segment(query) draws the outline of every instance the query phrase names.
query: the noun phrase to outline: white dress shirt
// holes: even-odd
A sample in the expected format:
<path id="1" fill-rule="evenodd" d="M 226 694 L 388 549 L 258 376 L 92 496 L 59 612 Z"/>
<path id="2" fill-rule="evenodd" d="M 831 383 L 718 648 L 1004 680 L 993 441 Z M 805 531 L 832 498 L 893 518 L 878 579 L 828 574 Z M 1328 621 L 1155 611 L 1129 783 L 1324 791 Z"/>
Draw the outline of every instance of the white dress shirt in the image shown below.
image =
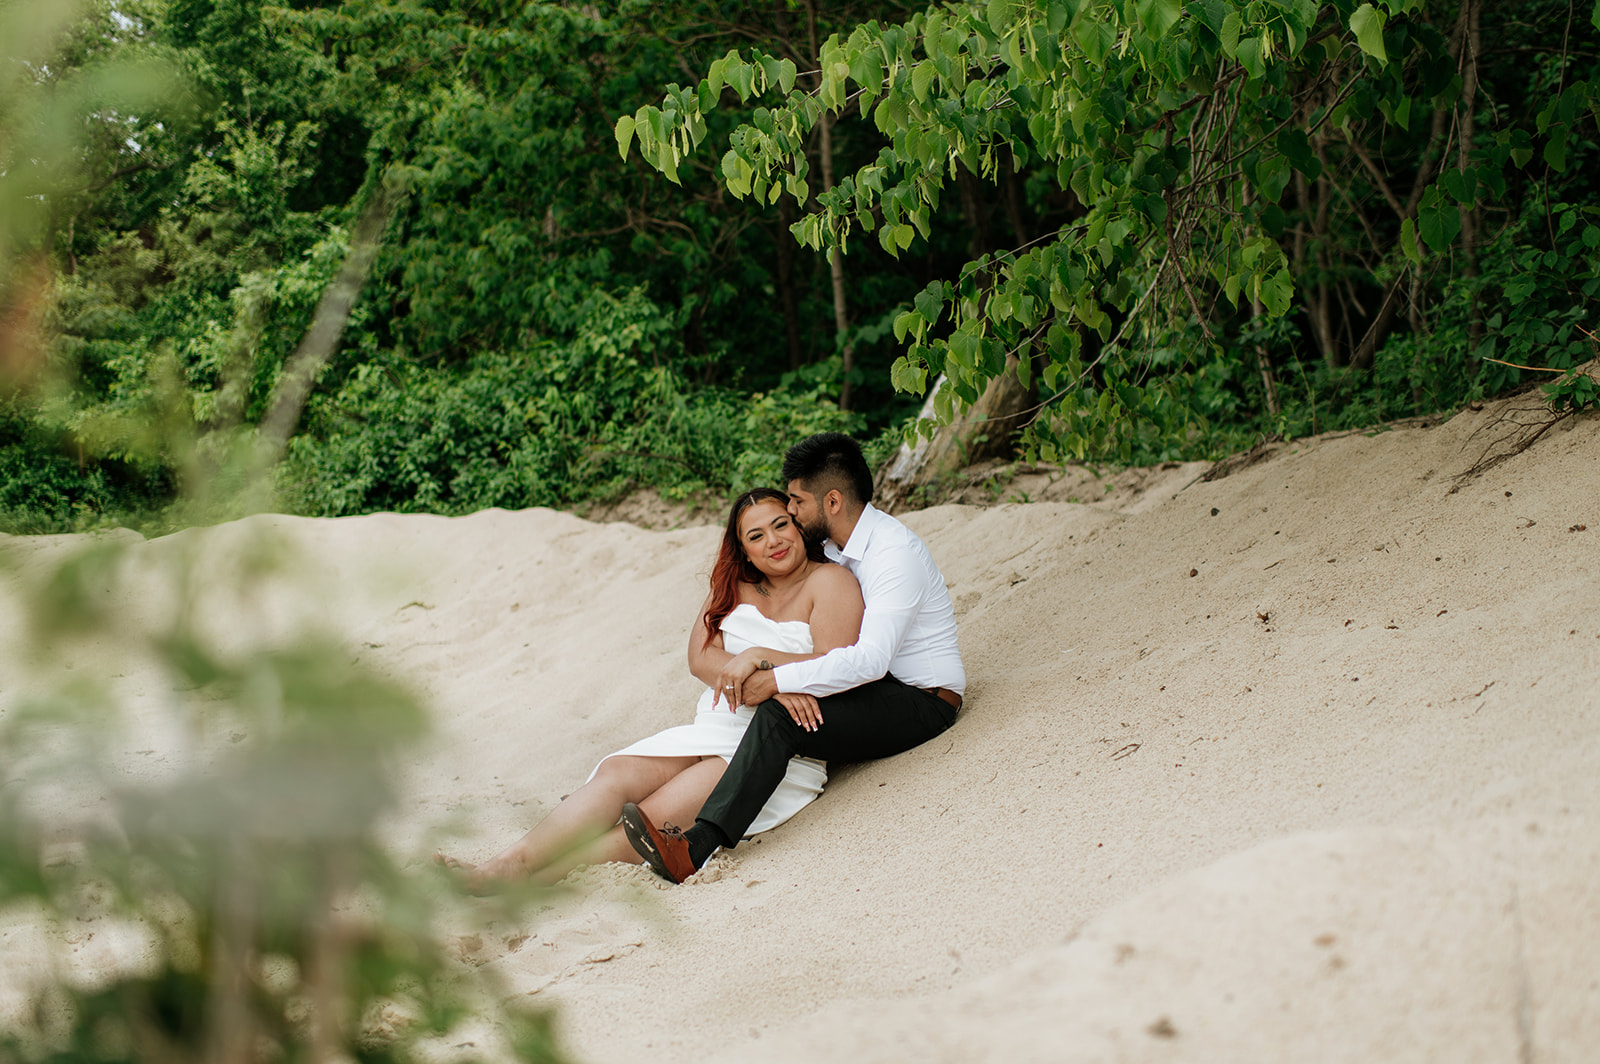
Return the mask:
<path id="1" fill-rule="evenodd" d="M 830 540 L 824 546 L 829 558 L 846 566 L 859 581 L 866 606 L 857 643 L 835 649 L 820 658 L 777 666 L 774 675 L 780 692 L 824 696 L 848 690 L 890 674 L 908 685 L 926 689 L 943 688 L 964 694 L 966 678 L 960 655 L 952 604 L 942 576 L 923 542 L 899 520 L 867 504 L 842 550 Z"/>

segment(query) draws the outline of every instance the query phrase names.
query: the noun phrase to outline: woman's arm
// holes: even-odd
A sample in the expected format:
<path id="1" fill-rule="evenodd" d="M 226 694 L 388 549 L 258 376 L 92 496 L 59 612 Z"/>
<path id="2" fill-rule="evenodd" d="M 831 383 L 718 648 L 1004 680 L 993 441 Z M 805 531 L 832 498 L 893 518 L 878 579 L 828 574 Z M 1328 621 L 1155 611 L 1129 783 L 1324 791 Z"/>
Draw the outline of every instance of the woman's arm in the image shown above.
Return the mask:
<path id="1" fill-rule="evenodd" d="M 692 674 L 708 686 L 717 689 L 722 682 L 718 677 L 724 665 L 734 657 L 724 649 L 720 631 L 712 635 L 708 641 L 704 615 L 710 604 L 709 594 L 697 612 L 690 632 L 687 654 L 688 665 Z"/>

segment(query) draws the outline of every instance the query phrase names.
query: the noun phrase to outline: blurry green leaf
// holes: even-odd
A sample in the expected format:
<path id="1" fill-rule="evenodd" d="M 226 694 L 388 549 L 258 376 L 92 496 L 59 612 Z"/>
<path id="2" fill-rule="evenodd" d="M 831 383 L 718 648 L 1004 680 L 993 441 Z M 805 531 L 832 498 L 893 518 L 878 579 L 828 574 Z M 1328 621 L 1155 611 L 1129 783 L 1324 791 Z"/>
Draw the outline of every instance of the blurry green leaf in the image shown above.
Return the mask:
<path id="1" fill-rule="evenodd" d="M 911 361 L 904 356 L 900 356 L 895 360 L 891 369 L 891 383 L 896 391 L 920 395 L 925 392 L 928 372 L 926 367 Z"/>
<path id="2" fill-rule="evenodd" d="M 1090 62 L 1097 66 L 1101 65 L 1115 43 L 1115 30 L 1108 22 L 1093 18 L 1085 18 L 1073 24 L 1072 33 Z"/>
<path id="3" fill-rule="evenodd" d="M 1236 10 L 1229 10 L 1223 21 L 1220 33 L 1220 42 L 1224 55 L 1235 60 L 1242 27 L 1242 20 Z"/>
<path id="4" fill-rule="evenodd" d="M 1456 203 L 1445 201 L 1437 185 L 1427 189 L 1419 205 L 1418 226 L 1423 239 L 1436 254 L 1443 254 L 1454 241 L 1460 230 L 1460 216 Z"/>
<path id="5" fill-rule="evenodd" d="M 1138 0 L 1137 5 L 1138 16 L 1146 31 L 1153 40 L 1159 40 L 1167 35 L 1168 31 L 1177 23 L 1182 13 L 1182 0 Z"/>
<path id="6" fill-rule="evenodd" d="M 916 311 L 907 311 L 896 316 L 893 325 L 894 336 L 897 343 L 904 343 L 908 333 L 924 321 Z"/>
<path id="7" fill-rule="evenodd" d="M 1322 166 L 1311 146 L 1308 138 L 1304 131 L 1299 129 L 1287 129 L 1277 137 L 1277 148 L 1290 162 L 1295 169 L 1305 175 L 1308 180 L 1316 180 L 1322 174 Z"/>
<path id="8" fill-rule="evenodd" d="M 734 62 L 730 62 L 725 70 L 725 75 L 729 83 L 735 90 L 741 101 L 746 101 L 753 94 L 757 67 L 740 60 Z"/>
<path id="9" fill-rule="evenodd" d="M 758 59 L 764 83 L 767 87 L 776 86 L 781 86 L 783 74 L 782 61 L 770 55 L 763 55 Z M 787 96 L 787 89 L 783 93 Z"/>
<path id="10" fill-rule="evenodd" d="M 1263 281 L 1261 287 L 1261 299 L 1268 313 L 1273 317 L 1280 317 L 1286 313 L 1291 306 L 1294 287 L 1292 277 L 1287 269 L 1279 269 Z"/>
<path id="11" fill-rule="evenodd" d="M 1261 38 L 1250 38 L 1239 41 L 1236 51 L 1236 59 L 1251 77 L 1258 79 L 1265 76 L 1265 63 L 1263 59 L 1262 42 Z"/>
<path id="12" fill-rule="evenodd" d="M 1403 255 L 1414 264 L 1421 265 L 1421 258 L 1417 243 L 1417 235 L 1414 220 L 1408 217 L 1403 220 L 1401 225 L 1400 246 Z"/>
<path id="13" fill-rule="evenodd" d="M 1381 65 L 1387 65 L 1388 60 L 1383 37 L 1386 17 L 1370 3 L 1362 3 L 1351 15 L 1349 25 L 1351 32 L 1355 35 L 1358 47 L 1366 54 L 1373 57 Z"/>
<path id="14" fill-rule="evenodd" d="M 1567 154 L 1567 146 L 1570 129 L 1565 123 L 1557 123 L 1548 128 L 1548 138 L 1542 153 L 1545 161 L 1554 171 L 1561 172 L 1566 170 Z"/>
<path id="15" fill-rule="evenodd" d="M 987 0 L 986 13 L 986 21 L 989 27 L 997 37 L 1005 33 L 1011 27 L 1013 0 Z"/>
<path id="16" fill-rule="evenodd" d="M 1475 199 L 1477 190 L 1477 175 L 1474 169 L 1469 168 L 1465 170 L 1447 169 L 1441 174 L 1441 182 L 1456 201 L 1464 206 L 1470 206 Z"/>

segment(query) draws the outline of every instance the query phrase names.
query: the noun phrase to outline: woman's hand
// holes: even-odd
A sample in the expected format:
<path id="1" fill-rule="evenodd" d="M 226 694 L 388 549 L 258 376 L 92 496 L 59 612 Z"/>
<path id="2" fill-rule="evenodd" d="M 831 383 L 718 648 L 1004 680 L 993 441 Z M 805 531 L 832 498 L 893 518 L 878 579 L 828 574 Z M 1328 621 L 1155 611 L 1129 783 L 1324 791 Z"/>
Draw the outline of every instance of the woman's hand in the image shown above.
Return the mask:
<path id="1" fill-rule="evenodd" d="M 751 648 L 730 659 L 719 672 L 714 689 L 713 707 L 717 705 L 719 700 L 726 699 L 731 713 L 736 711 L 742 703 L 743 684 L 757 669 L 773 667 L 767 661 L 765 655 L 771 653 L 763 648 Z"/>
<path id="2" fill-rule="evenodd" d="M 814 732 L 823 722 L 819 702 L 814 696 L 796 693 L 779 693 L 773 697 L 786 709 L 793 720 L 806 731 Z"/>

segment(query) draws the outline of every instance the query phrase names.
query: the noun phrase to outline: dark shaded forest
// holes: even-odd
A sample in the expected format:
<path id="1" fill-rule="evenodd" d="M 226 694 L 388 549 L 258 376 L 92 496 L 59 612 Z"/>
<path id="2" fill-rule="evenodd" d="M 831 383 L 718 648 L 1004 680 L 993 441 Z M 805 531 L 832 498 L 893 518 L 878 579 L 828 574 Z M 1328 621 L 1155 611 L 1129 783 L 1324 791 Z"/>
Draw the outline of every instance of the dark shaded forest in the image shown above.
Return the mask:
<path id="1" fill-rule="evenodd" d="M 1600 63 L 1594 12 L 1554 0 L 1339 3 L 1216 0 L 908 5 L 386 2 L 270 6 L 251 0 L 91 4 L 7 87 L 6 209 L 28 220 L 8 230 L 3 291 L 7 378 L 0 404 L 0 528 L 43 533 L 126 523 L 157 532 L 189 520 L 172 502 L 259 430 L 320 300 L 371 228 L 370 266 L 329 358 L 320 364 L 278 470 L 276 508 L 313 515 L 579 505 L 649 485 L 674 498 L 771 482 L 786 443 L 822 428 L 860 433 L 880 458 L 902 439 L 936 380 L 949 382 L 926 434 L 1006 379 L 1011 390 L 989 421 L 964 425 L 963 452 L 1127 463 L 1218 456 L 1259 441 L 1441 412 L 1592 359 L 1586 329 L 1600 281 L 1594 78 Z M 71 162 L 33 174 L 19 132 L 69 116 Z M 83 88 L 116 63 L 160 80 L 134 102 Z M 1569 373 L 1555 402 L 1593 401 Z"/>

